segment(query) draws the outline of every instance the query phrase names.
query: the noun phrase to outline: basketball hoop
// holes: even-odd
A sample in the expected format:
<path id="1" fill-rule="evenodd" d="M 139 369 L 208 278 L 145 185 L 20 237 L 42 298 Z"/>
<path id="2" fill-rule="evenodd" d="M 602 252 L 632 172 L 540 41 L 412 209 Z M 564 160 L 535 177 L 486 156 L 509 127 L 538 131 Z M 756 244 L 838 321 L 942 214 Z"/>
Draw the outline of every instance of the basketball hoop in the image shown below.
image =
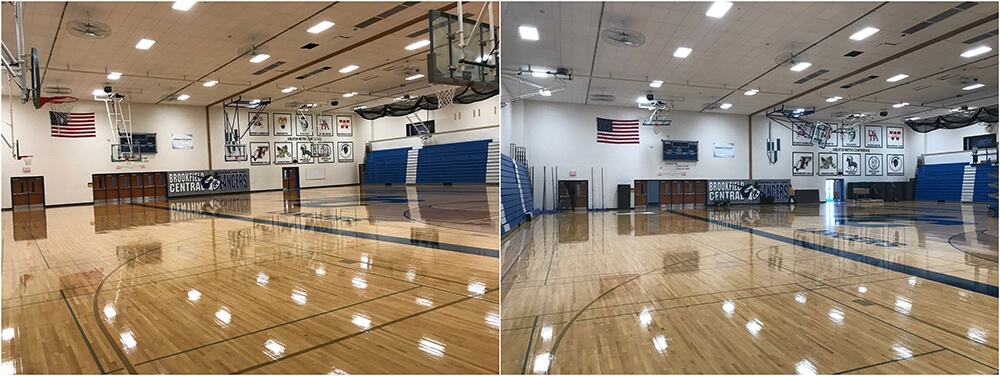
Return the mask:
<path id="1" fill-rule="evenodd" d="M 22 156 L 19 156 L 18 159 L 24 161 L 26 167 L 27 166 L 31 166 L 31 164 L 33 156 L 31 155 L 26 155 Z"/>
<path id="2" fill-rule="evenodd" d="M 47 102 L 50 106 L 50 108 L 53 112 L 70 113 L 78 100 L 78 97 L 66 96 L 55 96 L 53 97 L 40 97 L 40 107 L 45 105 Z"/>
<path id="3" fill-rule="evenodd" d="M 437 99 L 438 103 L 437 109 L 442 109 L 452 104 L 456 91 L 462 86 L 446 85 L 438 85 L 445 87 L 437 91 L 434 94 Z"/>

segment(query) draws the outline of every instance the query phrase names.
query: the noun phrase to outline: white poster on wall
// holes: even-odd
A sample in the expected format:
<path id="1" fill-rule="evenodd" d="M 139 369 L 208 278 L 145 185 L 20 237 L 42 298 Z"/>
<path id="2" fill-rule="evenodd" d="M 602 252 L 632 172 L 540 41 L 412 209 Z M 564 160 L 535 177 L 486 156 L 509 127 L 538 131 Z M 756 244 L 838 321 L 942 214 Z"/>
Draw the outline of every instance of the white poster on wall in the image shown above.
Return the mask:
<path id="1" fill-rule="evenodd" d="M 192 134 L 172 134 L 172 149 L 193 149 L 193 138 Z"/>
<path id="2" fill-rule="evenodd" d="M 734 143 L 725 143 L 713 142 L 713 150 L 714 158 L 734 158 Z"/>

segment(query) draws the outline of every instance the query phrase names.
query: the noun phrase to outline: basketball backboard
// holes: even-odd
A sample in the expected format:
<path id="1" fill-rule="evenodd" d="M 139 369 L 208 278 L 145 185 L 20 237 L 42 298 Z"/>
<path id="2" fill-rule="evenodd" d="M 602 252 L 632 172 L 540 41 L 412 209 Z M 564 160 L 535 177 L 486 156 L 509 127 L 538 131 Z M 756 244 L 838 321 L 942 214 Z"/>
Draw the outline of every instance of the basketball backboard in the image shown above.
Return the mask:
<path id="1" fill-rule="evenodd" d="M 499 89 L 498 60 L 498 29 L 490 25 L 484 8 L 478 12 L 480 17 L 463 18 L 463 28 L 458 27 L 460 22 L 458 16 L 434 10 L 429 11 L 430 51 L 428 55 L 428 81 L 433 84 L 440 84 L 464 86 L 471 86 L 478 89 L 495 90 Z M 488 2 L 484 7 L 489 7 L 491 17 L 493 11 Z"/>

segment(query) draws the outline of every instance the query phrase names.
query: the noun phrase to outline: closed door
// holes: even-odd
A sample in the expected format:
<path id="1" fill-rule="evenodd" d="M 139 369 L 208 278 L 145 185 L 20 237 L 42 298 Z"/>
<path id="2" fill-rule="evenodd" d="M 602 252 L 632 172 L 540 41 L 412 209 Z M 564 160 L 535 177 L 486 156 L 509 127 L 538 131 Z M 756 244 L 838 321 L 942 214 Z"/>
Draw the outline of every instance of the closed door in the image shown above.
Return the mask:
<path id="1" fill-rule="evenodd" d="M 100 201 L 104 201 L 106 198 L 106 182 L 105 175 L 101 174 L 97 175 L 92 175 L 92 180 L 93 198 L 95 202 Z"/>
<path id="2" fill-rule="evenodd" d="M 118 174 L 119 192 L 119 199 L 127 199 L 131 198 L 131 189 L 130 178 L 129 174 Z"/>
<path id="3" fill-rule="evenodd" d="M 141 200 L 144 196 L 144 183 L 141 173 L 135 173 L 129 174 L 130 180 L 131 192 L 131 196 L 135 199 Z"/>
<path id="4" fill-rule="evenodd" d="M 684 204 L 695 204 L 695 197 L 694 181 L 683 181 L 684 189 Z"/>
<path id="5" fill-rule="evenodd" d="M 155 181 L 153 173 L 142 173 L 143 189 L 143 197 L 155 197 Z"/>
<path id="6" fill-rule="evenodd" d="M 26 205 L 31 206 L 44 207 L 44 183 L 42 177 L 18 177 L 11 179 L 12 205 L 17 206 L 21 206 Z"/>
<path id="7" fill-rule="evenodd" d="M 684 204 L 683 185 L 684 181 L 671 181 L 670 184 L 672 194 L 671 197 L 671 204 Z"/>
<path id="8" fill-rule="evenodd" d="M 660 189 L 660 203 L 667 204 L 671 202 L 671 193 L 669 181 L 659 181 Z"/>
<path id="9" fill-rule="evenodd" d="M 647 181 L 647 206 L 653 206 L 658 205 L 662 203 L 660 200 L 661 197 L 659 192 L 661 187 L 657 181 Z"/>
<path id="10" fill-rule="evenodd" d="M 167 197 L 167 174 L 162 172 L 154 174 L 155 187 L 156 197 Z"/>
<path id="11" fill-rule="evenodd" d="M 282 167 L 282 185 L 283 189 L 299 189 L 298 171 L 298 167 Z"/>
<path id="12" fill-rule="evenodd" d="M 118 175 L 110 174 L 106 175 L 105 174 L 106 192 L 106 196 L 107 200 L 116 200 L 119 198 L 118 185 Z"/>
<path id="13" fill-rule="evenodd" d="M 569 208 L 574 210 L 577 208 L 588 208 L 587 183 L 586 181 L 559 181 L 560 197 L 560 201 L 565 200 L 568 204 Z"/>
<path id="14" fill-rule="evenodd" d="M 12 201 L 12 205 L 17 206 L 23 206 L 28 205 L 29 200 L 28 195 L 29 185 L 28 178 L 12 178 L 11 181 Z"/>
<path id="15" fill-rule="evenodd" d="M 635 201 L 635 205 L 638 206 L 643 205 L 643 206 L 647 204 L 646 185 L 646 181 L 637 180 L 634 182 L 635 190 L 634 188 Z"/>
<path id="16" fill-rule="evenodd" d="M 695 202 L 697 203 L 706 204 L 706 191 L 707 181 L 695 181 L 694 186 L 695 184 Z"/>

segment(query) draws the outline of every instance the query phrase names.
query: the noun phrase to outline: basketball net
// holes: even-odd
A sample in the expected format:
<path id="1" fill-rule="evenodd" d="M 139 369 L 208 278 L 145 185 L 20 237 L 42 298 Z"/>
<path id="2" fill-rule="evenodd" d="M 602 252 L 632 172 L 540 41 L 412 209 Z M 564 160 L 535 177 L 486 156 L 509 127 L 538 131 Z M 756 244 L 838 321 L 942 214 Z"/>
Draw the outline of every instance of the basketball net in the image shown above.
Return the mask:
<path id="1" fill-rule="evenodd" d="M 48 103 L 51 111 L 56 112 L 65 113 L 71 113 L 76 103 L 79 99 L 75 97 L 65 96 L 56 96 L 58 97 L 53 97 L 41 98 Z"/>
<path id="2" fill-rule="evenodd" d="M 453 103 L 454 96 L 458 88 L 462 86 L 444 85 L 438 85 L 445 87 L 435 92 L 438 103 L 438 109 L 442 109 L 448 106 Z"/>

